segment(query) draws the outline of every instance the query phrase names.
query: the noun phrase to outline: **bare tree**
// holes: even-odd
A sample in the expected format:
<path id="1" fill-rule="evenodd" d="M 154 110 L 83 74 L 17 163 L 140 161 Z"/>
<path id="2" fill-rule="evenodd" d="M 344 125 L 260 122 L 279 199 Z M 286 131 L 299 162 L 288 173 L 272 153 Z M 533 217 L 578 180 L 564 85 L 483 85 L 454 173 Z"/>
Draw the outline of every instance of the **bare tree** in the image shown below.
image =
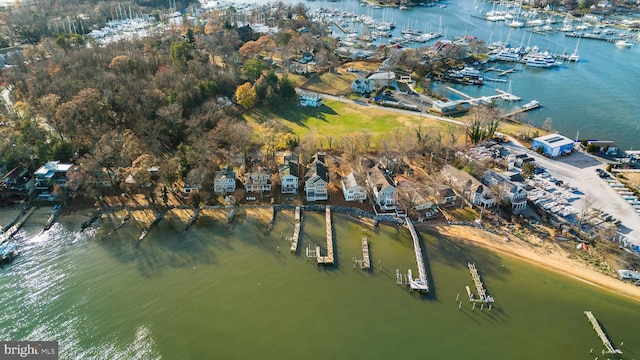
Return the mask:
<path id="1" fill-rule="evenodd" d="M 597 201 L 595 197 L 590 194 L 586 194 L 576 205 L 579 212 L 578 215 L 580 223 L 581 225 L 589 221 L 592 217 L 592 213 L 595 207 Z"/>

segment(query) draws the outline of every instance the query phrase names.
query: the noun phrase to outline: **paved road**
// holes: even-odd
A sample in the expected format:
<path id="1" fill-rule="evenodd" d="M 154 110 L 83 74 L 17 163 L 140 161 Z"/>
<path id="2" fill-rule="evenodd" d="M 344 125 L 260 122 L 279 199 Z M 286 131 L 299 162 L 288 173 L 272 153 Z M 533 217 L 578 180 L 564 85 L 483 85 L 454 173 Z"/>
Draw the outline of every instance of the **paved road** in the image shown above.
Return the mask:
<path id="1" fill-rule="evenodd" d="M 595 169 L 599 168 L 604 170 L 607 165 L 579 150 L 568 156 L 553 160 L 540 155 L 524 147 L 512 139 L 508 146 L 517 152 L 524 152 L 535 158 L 536 163 L 545 168 L 551 175 L 569 185 L 577 188 L 584 193 L 590 195 L 595 200 L 594 207 L 610 214 L 622 222 L 618 230 L 628 237 L 629 241 L 640 246 L 640 215 L 601 178 L 597 174 Z"/>

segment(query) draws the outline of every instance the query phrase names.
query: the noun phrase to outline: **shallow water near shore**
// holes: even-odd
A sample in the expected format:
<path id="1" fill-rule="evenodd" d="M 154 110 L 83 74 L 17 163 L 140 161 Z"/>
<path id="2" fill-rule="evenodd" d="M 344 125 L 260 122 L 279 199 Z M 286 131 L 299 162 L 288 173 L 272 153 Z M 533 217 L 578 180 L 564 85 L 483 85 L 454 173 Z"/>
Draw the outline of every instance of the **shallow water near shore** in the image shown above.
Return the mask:
<path id="1" fill-rule="evenodd" d="M 411 294 L 405 286 L 395 285 L 395 270 L 416 269 L 411 238 L 405 229 L 382 225 L 377 232 L 360 222 L 343 215 L 333 215 L 337 264 L 333 267 L 318 267 L 304 256 L 306 246 L 325 245 L 324 213 L 304 213 L 303 235 L 296 255 L 291 254 L 284 238 L 293 232 L 293 211 L 281 211 L 271 233 L 265 233 L 266 221 L 239 213 L 232 231 L 226 223 L 205 215 L 186 233 L 178 220 L 163 221 L 139 244 L 136 239 L 144 225 L 131 221 L 114 231 L 121 220 L 115 216 L 102 219 L 99 227 L 80 233 L 78 218 L 64 217 L 49 231 L 38 235 L 37 226 L 28 226 L 19 235 L 22 253 L 13 263 L 0 270 L 1 305 L 0 340 L 17 339 L 60 340 L 61 358 L 350 358 L 391 358 L 592 359 L 601 354 L 602 345 L 582 311 L 591 309 L 617 346 L 623 341 L 624 359 L 640 358 L 640 344 L 633 340 L 640 331 L 640 310 L 635 303 L 580 282 L 483 250 L 425 234 L 421 238 L 432 290 L 427 295 Z M 465 286 L 473 286 L 466 261 L 475 262 L 496 304 L 491 311 L 472 308 L 466 300 Z M 353 270 L 352 257 L 361 258 L 360 238 L 364 230 L 369 239 L 373 271 Z M 463 303 L 460 311 L 455 300 L 458 293 Z"/>

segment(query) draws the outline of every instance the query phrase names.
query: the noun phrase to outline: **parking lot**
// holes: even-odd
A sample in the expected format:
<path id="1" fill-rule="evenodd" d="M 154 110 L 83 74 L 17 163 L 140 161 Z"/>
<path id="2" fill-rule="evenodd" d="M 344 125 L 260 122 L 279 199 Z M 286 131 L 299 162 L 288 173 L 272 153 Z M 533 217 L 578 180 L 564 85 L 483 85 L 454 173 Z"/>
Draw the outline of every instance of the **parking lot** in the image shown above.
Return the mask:
<path id="1" fill-rule="evenodd" d="M 562 181 L 562 184 L 575 189 L 586 195 L 590 195 L 594 200 L 593 208 L 599 209 L 608 215 L 620 222 L 618 227 L 620 233 L 626 237 L 628 241 L 636 245 L 640 245 L 640 216 L 629 202 L 619 194 L 609 182 L 613 181 L 615 186 L 615 180 L 610 178 L 608 183 L 605 178 L 601 178 L 600 173 L 596 169 L 604 171 L 605 165 L 587 154 L 577 151 L 568 156 L 561 157 L 557 159 L 549 159 L 525 148 L 512 140 L 507 146 L 514 152 L 526 153 L 535 159 L 536 163 L 544 168 L 554 179 Z"/>

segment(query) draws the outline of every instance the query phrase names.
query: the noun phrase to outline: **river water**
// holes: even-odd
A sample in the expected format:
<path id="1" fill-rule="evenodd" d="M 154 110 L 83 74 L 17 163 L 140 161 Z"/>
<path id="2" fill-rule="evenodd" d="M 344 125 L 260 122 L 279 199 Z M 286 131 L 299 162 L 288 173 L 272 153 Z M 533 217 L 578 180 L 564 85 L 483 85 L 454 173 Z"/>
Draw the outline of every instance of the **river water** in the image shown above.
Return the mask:
<path id="1" fill-rule="evenodd" d="M 640 111 L 640 104 L 637 94 L 640 89 L 640 46 L 636 45 L 629 49 L 617 47 L 609 42 L 585 39 L 566 37 L 562 32 L 544 35 L 535 34 L 522 29 L 509 28 L 505 22 L 490 22 L 470 16 L 492 10 L 492 3 L 469 1 L 445 1 L 446 7 L 417 7 L 403 11 L 396 8 L 373 9 L 361 6 L 357 0 L 345 0 L 338 2 L 315 1 L 304 3 L 310 8 L 333 8 L 357 14 L 366 14 L 380 20 L 396 22 L 397 26 L 392 35 L 400 37 L 402 28 L 416 28 L 426 31 L 437 31 L 441 29 L 448 39 L 459 36 L 472 35 L 489 42 L 509 42 L 514 48 L 521 44 L 535 46 L 553 53 L 572 53 L 577 45 L 581 60 L 576 64 L 567 62 L 551 69 L 531 69 L 521 64 L 516 66 L 518 71 L 504 78 L 511 83 L 511 92 L 522 98 L 521 102 L 501 104 L 507 110 L 535 99 L 544 106 L 540 109 L 529 112 L 523 121 L 539 126 L 549 117 L 552 121 L 552 128 L 571 138 L 578 136 L 583 139 L 613 140 L 623 150 L 639 148 L 640 122 L 637 115 Z M 483 87 L 458 85 L 452 86 L 474 97 L 496 95 L 495 89 L 508 90 L 508 83 L 486 82 Z M 456 95 L 448 92 L 440 86 L 443 93 L 455 99 Z M 513 68 L 512 64 L 497 64 L 506 69 Z M 497 78 L 496 73 L 487 73 L 486 77 Z M 432 45 L 438 40 L 432 40 L 424 45 Z M 345 36 L 336 30 L 336 36 Z"/>
<path id="2" fill-rule="evenodd" d="M 62 359 L 197 359 L 354 358 L 501 359 L 592 359 L 601 355 L 602 345 L 583 313 L 590 309 L 603 324 L 614 343 L 624 351 L 624 359 L 640 358 L 640 312 L 636 303 L 602 291 L 593 286 L 486 251 L 442 239 L 434 234 L 423 234 L 421 242 L 431 284 L 430 294 L 418 295 L 395 283 L 395 269 L 416 269 L 411 238 L 405 229 L 382 225 L 378 232 L 347 216 L 333 214 L 337 266 L 322 268 L 303 257 L 305 247 L 325 243 L 324 213 L 304 213 L 303 237 L 297 255 L 290 254 L 285 237 L 293 231 L 293 211 L 279 211 L 274 229 L 265 234 L 266 221 L 239 212 L 234 229 L 206 214 L 187 232 L 183 232 L 184 223 L 170 215 L 139 244 L 136 239 L 142 227 L 133 220 L 118 230 L 113 229 L 120 221 L 116 216 L 104 218 L 97 227 L 79 233 L 80 217 L 63 217 L 50 231 L 39 233 L 47 218 L 34 215 L 19 234 L 22 254 L 0 271 L 0 339 L 59 340 Z M 466 298 L 465 286 L 473 286 L 466 262 L 475 262 L 490 294 L 496 299 L 496 307 L 473 310 Z M 360 239 L 363 229 L 368 237 L 374 269 L 370 272 L 353 269 L 351 259 L 361 257 Z M 456 299 L 457 293 L 463 301 L 460 311 Z"/>

